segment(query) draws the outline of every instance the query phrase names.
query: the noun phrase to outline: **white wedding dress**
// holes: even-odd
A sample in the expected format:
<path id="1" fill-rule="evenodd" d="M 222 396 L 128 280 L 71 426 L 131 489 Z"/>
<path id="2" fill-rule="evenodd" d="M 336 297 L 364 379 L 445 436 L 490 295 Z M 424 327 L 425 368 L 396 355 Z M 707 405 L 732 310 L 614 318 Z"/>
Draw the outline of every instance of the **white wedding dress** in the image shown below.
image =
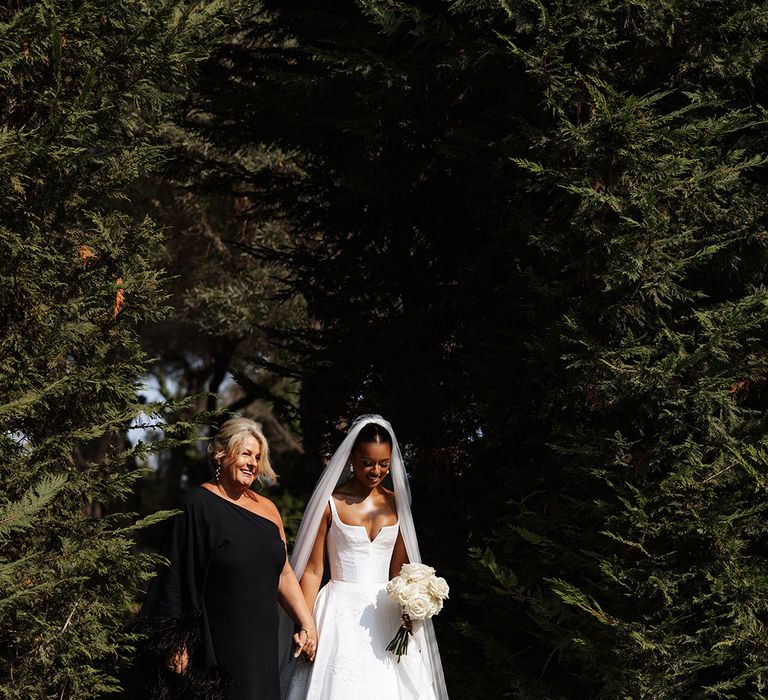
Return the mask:
<path id="1" fill-rule="evenodd" d="M 330 497 L 332 521 L 327 534 L 327 553 L 330 567 L 331 579 L 319 592 L 315 602 L 314 615 L 318 636 L 318 649 L 314 663 L 302 660 L 296 664 L 287 692 L 287 700 L 436 700 L 427 668 L 416 638 L 411 635 L 407 654 L 398 659 L 385 649 L 400 625 L 401 607 L 387 596 L 385 587 L 389 577 L 389 566 L 398 531 L 398 523 L 383 527 L 371 542 L 364 527 L 349 525 L 340 520 L 333 497 Z"/>

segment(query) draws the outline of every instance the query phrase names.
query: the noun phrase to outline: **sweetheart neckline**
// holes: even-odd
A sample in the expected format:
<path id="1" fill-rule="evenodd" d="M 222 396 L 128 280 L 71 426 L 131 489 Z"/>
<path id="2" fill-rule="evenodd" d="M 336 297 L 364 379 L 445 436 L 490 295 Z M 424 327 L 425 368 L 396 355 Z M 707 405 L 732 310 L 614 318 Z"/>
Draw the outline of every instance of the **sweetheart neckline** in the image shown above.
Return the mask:
<path id="1" fill-rule="evenodd" d="M 389 528 L 395 527 L 399 525 L 399 520 L 392 524 L 388 525 L 382 526 L 373 539 L 371 539 L 367 532 L 367 529 L 362 525 L 355 525 L 344 522 L 337 513 L 336 516 L 337 516 L 335 520 L 342 525 L 353 528 L 358 528 L 364 530 L 366 533 L 366 538 L 370 544 L 373 544 L 378 538 L 381 533 L 384 529 Z"/>

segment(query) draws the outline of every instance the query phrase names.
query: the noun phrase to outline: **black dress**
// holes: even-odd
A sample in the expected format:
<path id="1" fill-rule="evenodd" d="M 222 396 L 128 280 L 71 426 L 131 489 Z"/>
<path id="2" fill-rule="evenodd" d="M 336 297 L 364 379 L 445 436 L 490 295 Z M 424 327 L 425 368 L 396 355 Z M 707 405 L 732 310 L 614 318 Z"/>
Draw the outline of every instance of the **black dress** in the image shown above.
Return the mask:
<path id="1" fill-rule="evenodd" d="M 286 555 L 278 527 L 271 521 L 228 501 L 204 488 L 198 488 L 184 499 L 184 512 L 174 517 L 164 553 L 171 563 L 153 582 L 141 613 L 149 639 L 149 655 L 155 660 L 143 659 L 155 667 L 145 697 L 162 698 L 207 698 L 211 700 L 278 700 L 280 695 L 278 663 L 278 613 L 277 590 Z M 181 677 L 165 667 L 168 651 L 182 645 L 190 651 L 190 663 Z"/>

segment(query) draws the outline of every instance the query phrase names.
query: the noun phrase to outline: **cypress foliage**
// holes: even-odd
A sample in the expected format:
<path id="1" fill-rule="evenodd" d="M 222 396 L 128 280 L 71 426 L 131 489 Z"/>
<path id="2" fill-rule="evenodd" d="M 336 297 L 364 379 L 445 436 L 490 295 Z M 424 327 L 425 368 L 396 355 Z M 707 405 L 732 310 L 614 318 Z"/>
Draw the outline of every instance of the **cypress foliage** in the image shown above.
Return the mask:
<path id="1" fill-rule="evenodd" d="M 482 624 L 525 642 L 515 662 L 496 666 L 499 680 L 518 697 L 673 698 L 766 696 L 766 446 L 765 442 L 766 292 L 765 66 L 768 8 L 763 3 L 587 3 L 534 4 L 515 9 L 497 33 L 510 64 L 524 69 L 538 99 L 528 118 L 532 137 L 527 154 L 512 158 L 528 178 L 524 187 L 529 205 L 522 224 L 530 247 L 518 270 L 533 302 L 520 338 L 527 347 L 520 377 L 509 376 L 508 391 L 532 397 L 524 402 L 542 424 L 523 438 L 526 460 L 506 470 L 515 503 L 483 558 L 495 575 L 494 619 Z M 488 414 L 521 423 L 519 415 L 494 401 Z M 505 362 L 503 346 L 483 361 L 498 369 Z M 493 433 L 503 437 L 507 425 L 495 422 Z"/>
<path id="2" fill-rule="evenodd" d="M 136 466 L 148 447 L 126 441 L 126 430 L 142 411 L 135 392 L 148 362 L 137 341 L 137 326 L 164 313 L 161 271 L 150 262 L 163 237 L 150 220 L 135 220 L 118 211 L 129 185 L 160 163 L 164 152 L 155 142 L 162 116 L 185 90 L 189 73 L 218 28 L 222 5 L 178 2 L 124 3 L 102 0 L 74 3 L 18 1 L 5 4 L 0 12 L 1 75 L 0 110 L 0 384 L 0 484 L 0 694 L 5 698 L 92 698 L 116 688 L 115 673 L 132 639 L 120 631 L 138 587 L 148 576 L 154 561 L 131 553 L 132 531 L 154 520 L 133 523 L 125 516 L 105 515 L 112 504 L 126 497 L 141 472 Z"/>

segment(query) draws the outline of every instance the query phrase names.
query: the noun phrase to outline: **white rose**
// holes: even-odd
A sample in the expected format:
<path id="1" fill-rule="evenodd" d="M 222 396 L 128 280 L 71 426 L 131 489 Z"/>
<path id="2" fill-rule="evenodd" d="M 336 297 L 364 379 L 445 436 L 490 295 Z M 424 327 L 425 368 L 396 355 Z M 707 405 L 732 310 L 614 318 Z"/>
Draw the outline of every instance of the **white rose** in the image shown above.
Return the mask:
<path id="1" fill-rule="evenodd" d="M 425 587 L 419 583 L 408 583 L 403 587 L 401 595 L 402 605 L 406 605 L 414 598 L 418 596 L 427 594 Z"/>
<path id="2" fill-rule="evenodd" d="M 428 594 L 421 592 L 410 597 L 409 598 L 405 606 L 405 612 L 409 615 L 412 620 L 422 620 L 429 616 L 432 609 L 432 602 Z"/>
<path id="3" fill-rule="evenodd" d="M 407 586 L 406 580 L 400 577 L 396 577 L 387 583 L 386 590 L 389 597 L 401 605 L 405 604 L 404 592 Z"/>
<path id="4" fill-rule="evenodd" d="M 402 566 L 400 573 L 400 575 L 407 579 L 409 583 L 426 581 L 435 574 L 435 569 L 427 565 L 415 563 L 409 563 Z"/>
<path id="5" fill-rule="evenodd" d="M 429 613 L 426 617 L 430 618 L 439 613 L 443 608 L 443 603 L 442 599 L 431 598 L 431 604 Z"/>
<path id="6" fill-rule="evenodd" d="M 444 578 L 435 576 L 428 583 L 428 592 L 433 596 L 442 600 L 449 597 L 449 586 Z"/>

